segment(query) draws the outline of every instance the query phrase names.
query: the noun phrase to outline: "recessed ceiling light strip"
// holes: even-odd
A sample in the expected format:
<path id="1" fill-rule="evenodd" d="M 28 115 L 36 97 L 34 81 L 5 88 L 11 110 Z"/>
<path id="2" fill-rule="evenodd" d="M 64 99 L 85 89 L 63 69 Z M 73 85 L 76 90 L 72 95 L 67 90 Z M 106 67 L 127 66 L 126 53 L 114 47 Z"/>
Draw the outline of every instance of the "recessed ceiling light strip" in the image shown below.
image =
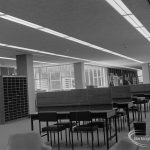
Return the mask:
<path id="1" fill-rule="evenodd" d="M 149 32 L 143 25 L 133 14 L 122 1 L 123 0 L 105 0 L 120 14 L 137 30 L 148 40 L 150 40 L 147 38 L 150 38 L 150 34 Z"/>
<path id="2" fill-rule="evenodd" d="M 119 6 L 123 9 L 121 10 L 123 10 L 127 13 L 125 14 L 132 14 L 132 13 L 124 3 L 120 0 L 114 0 L 118 5 Z"/>
<path id="3" fill-rule="evenodd" d="M 56 56 L 60 57 L 65 58 L 73 59 L 81 61 L 90 61 L 92 60 L 85 59 L 74 57 L 64 55 L 48 52 L 39 50 L 27 48 L 24 47 L 16 46 L 13 45 L 0 43 L 0 46 L 6 47 L 10 48 L 17 49 L 29 52 L 37 53 L 47 55 Z"/>
<path id="4" fill-rule="evenodd" d="M 14 58 L 4 57 L 0 57 L 0 59 L 4 59 L 11 60 L 17 60 Z"/>
<path id="5" fill-rule="evenodd" d="M 87 63 L 84 64 L 88 64 L 97 65 L 103 67 L 118 67 L 126 68 L 130 69 L 139 70 L 139 69 L 129 67 L 123 66 L 118 66 L 114 65 L 114 66 L 113 65 L 109 65 L 105 64 L 106 65 L 102 64 L 104 65 L 98 63 L 98 62 L 91 61 Z M 39 61 L 32 61 L 36 63 L 41 63 L 53 65 L 60 65 L 58 63 L 54 63 Z M 4 57 L 0 57 L 0 59 L 4 59 L 9 60 L 16 61 L 16 58 Z"/>
<path id="6" fill-rule="evenodd" d="M 4 57 L 0 57 L 0 59 L 8 60 L 12 60 L 15 61 L 16 59 L 17 58 Z M 43 63 L 46 64 L 44 63 L 49 64 L 55 65 L 59 63 L 53 63 L 40 61 L 34 61 L 32 62 L 39 63 Z"/>
<path id="7" fill-rule="evenodd" d="M 0 17 L 2 18 L 10 21 L 24 25 L 35 29 L 39 29 L 43 27 L 42 26 L 29 22 L 22 19 L 17 18 L 6 14 L 1 16 Z"/>
<path id="8" fill-rule="evenodd" d="M 40 61 L 32 61 L 36 63 L 49 64 L 54 65 L 58 65 L 58 63 L 53 63 Z"/>
<path id="9" fill-rule="evenodd" d="M 0 16 L 0 18 L 2 18 L 16 23 L 20 24 L 36 29 L 40 31 L 46 32 L 46 33 L 54 35 L 68 40 L 84 45 L 95 49 L 98 50 L 109 53 L 110 54 L 111 54 L 124 58 L 140 63 L 144 63 L 141 61 L 139 61 L 135 59 L 131 58 L 121 54 L 111 51 L 95 45 L 81 40 L 67 35 L 56 31 L 52 30 L 36 24 L 26 21 L 22 19 L 17 18 L 3 13 L 1 11 L 0 14 L 4 14 Z M 36 53 L 38 53 L 38 51 L 34 50 L 35 51 L 31 51 Z M 43 52 L 44 55 L 47 52 Z M 11 46 L 13 49 L 13 45 Z M 127 9 L 126 12 L 127 10 L 129 14 L 129 12 Z M 123 13 L 126 14 L 126 13 L 127 12 Z M 6 46 L 9 47 L 9 45 Z M 40 52 L 41 54 L 42 52 L 42 51 Z M 16 47 L 15 47 L 14 48 L 18 48 Z"/>
<path id="10" fill-rule="evenodd" d="M 123 16 L 130 24 L 136 28 L 140 26 L 128 15 L 124 15 L 126 16 Z"/>

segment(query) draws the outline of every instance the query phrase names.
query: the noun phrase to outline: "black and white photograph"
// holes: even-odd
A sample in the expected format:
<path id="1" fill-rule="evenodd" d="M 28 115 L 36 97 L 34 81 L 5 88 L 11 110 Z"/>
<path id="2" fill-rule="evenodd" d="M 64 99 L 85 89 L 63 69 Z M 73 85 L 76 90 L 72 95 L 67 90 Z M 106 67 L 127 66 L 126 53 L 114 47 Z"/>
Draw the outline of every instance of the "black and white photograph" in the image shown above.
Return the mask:
<path id="1" fill-rule="evenodd" d="M 0 150 L 150 150 L 150 0 L 0 0 Z"/>

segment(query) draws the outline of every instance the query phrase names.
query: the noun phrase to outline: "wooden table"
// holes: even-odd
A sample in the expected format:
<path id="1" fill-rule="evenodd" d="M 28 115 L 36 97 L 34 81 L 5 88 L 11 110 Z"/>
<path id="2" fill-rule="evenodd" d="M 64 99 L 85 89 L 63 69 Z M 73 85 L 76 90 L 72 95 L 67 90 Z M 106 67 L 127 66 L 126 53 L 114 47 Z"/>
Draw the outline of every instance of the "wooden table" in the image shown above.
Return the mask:
<path id="1" fill-rule="evenodd" d="M 116 138 L 116 143 L 118 140 L 117 130 L 116 115 L 116 109 L 112 109 L 114 110 L 81 110 L 84 111 L 90 111 L 92 113 L 92 117 L 95 118 L 103 118 L 105 120 L 106 126 L 106 138 L 107 150 L 108 150 L 110 146 L 109 144 L 109 140 L 114 137 Z M 108 125 L 109 123 L 109 119 L 110 119 L 113 118 L 115 119 L 115 134 L 113 135 L 109 138 L 109 134 L 108 133 L 109 129 Z M 58 118 L 61 119 L 69 119 L 69 113 L 71 112 L 67 111 L 58 111 L 57 114 L 58 114 Z M 34 113 L 36 114 L 30 114 L 31 120 L 31 130 L 34 130 L 34 120 L 38 120 L 38 113 Z M 75 111 L 77 111 L 76 109 Z"/>
<path id="2" fill-rule="evenodd" d="M 133 102 L 117 102 L 118 109 L 119 108 L 121 108 L 125 110 L 127 115 L 127 121 L 129 132 L 130 130 L 130 121 L 129 112 L 129 108 L 130 108 L 133 106 Z"/>

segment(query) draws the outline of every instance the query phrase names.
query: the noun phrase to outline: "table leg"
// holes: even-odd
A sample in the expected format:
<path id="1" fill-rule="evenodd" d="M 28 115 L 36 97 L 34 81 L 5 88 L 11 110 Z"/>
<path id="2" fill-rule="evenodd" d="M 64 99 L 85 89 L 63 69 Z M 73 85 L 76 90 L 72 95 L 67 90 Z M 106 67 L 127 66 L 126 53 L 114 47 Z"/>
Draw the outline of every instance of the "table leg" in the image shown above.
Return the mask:
<path id="1" fill-rule="evenodd" d="M 115 130 L 116 142 L 118 142 L 118 138 L 117 131 L 117 119 L 116 118 L 117 116 L 115 114 Z"/>
<path id="2" fill-rule="evenodd" d="M 106 118 L 106 140 L 107 150 L 109 150 L 109 142 L 108 129 L 108 118 Z"/>
<path id="3" fill-rule="evenodd" d="M 129 110 L 127 106 L 126 110 L 127 116 L 127 121 L 129 132 L 130 130 L 130 121 L 129 114 Z"/>

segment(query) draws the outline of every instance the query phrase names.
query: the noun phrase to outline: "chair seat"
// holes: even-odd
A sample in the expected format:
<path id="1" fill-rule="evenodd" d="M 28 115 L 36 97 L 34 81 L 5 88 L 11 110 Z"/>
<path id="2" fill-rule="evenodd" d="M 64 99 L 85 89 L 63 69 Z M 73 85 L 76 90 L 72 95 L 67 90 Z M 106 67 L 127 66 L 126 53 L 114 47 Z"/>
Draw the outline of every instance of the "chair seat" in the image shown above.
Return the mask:
<path id="1" fill-rule="evenodd" d="M 71 122 L 59 122 L 61 123 L 57 123 L 53 125 L 62 125 L 66 127 L 66 128 L 70 128 L 71 126 L 75 126 L 77 124 L 75 122 L 69 123 Z"/>
<path id="2" fill-rule="evenodd" d="M 105 122 L 103 121 L 94 121 L 94 122 L 87 124 L 90 125 L 97 126 L 99 128 L 104 128 L 105 126 Z"/>
<path id="3" fill-rule="evenodd" d="M 94 131 L 98 129 L 98 127 L 93 125 L 79 125 L 81 126 L 76 126 L 73 128 L 73 132 L 81 132 L 79 131 L 86 132 L 90 132 Z"/>
<path id="4" fill-rule="evenodd" d="M 49 131 L 53 132 L 57 131 L 58 132 L 64 130 L 65 130 L 65 126 L 61 125 L 49 125 L 51 126 L 44 127 L 42 128 L 42 132 L 46 132 Z"/>
<path id="5" fill-rule="evenodd" d="M 136 106 L 131 106 L 133 107 L 129 108 L 129 112 L 130 111 L 134 110 L 132 111 L 138 111 L 138 107 Z"/>
<path id="6" fill-rule="evenodd" d="M 18 133 L 10 136 L 8 142 L 7 148 L 5 149 L 10 150 L 50 150 L 53 149 L 49 146 L 45 146 L 47 145 L 43 144 L 40 134 L 34 132 L 30 132 L 28 133 Z"/>
<path id="7" fill-rule="evenodd" d="M 123 111 L 119 111 L 118 110 L 117 115 L 121 116 L 125 116 L 127 114 Z"/>

